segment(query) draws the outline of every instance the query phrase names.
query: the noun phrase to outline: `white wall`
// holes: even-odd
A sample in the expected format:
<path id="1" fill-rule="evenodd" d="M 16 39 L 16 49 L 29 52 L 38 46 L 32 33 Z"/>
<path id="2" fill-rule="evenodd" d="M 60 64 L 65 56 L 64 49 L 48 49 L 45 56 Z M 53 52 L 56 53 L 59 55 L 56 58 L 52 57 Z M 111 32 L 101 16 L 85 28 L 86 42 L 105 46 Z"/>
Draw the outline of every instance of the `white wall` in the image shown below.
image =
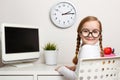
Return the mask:
<path id="1" fill-rule="evenodd" d="M 101 21 L 103 25 L 103 42 L 104 46 L 110 46 L 115 48 L 116 52 L 116 53 L 120 53 L 120 48 L 119 41 L 120 41 L 119 37 L 120 31 L 119 33 L 120 25 L 119 23 L 120 19 L 120 1 L 118 0 L 0 0 L 0 23 L 4 22 L 9 23 L 15 23 L 19 24 L 32 25 L 39 26 L 40 28 L 40 39 L 41 55 L 40 62 L 44 62 L 43 51 L 42 47 L 43 47 L 45 43 L 51 41 L 57 43 L 57 44 L 59 48 L 59 52 L 58 63 L 71 63 L 72 59 L 74 55 L 76 44 L 76 33 L 77 27 L 81 19 L 86 16 L 91 15 L 98 17 Z M 75 24 L 71 27 L 67 29 L 60 29 L 56 27 L 50 22 L 49 15 L 50 8 L 57 3 L 61 1 L 68 1 L 72 2 L 75 6 L 77 10 L 77 19 Z"/>

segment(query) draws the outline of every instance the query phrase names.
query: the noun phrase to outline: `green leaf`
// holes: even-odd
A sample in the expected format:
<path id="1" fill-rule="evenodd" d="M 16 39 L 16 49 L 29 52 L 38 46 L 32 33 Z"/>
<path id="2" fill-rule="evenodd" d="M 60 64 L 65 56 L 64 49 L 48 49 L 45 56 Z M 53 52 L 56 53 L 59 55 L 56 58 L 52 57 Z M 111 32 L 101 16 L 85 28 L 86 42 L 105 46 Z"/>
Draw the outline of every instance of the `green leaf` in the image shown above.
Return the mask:
<path id="1" fill-rule="evenodd" d="M 50 42 L 46 44 L 43 49 L 46 50 L 56 50 L 57 48 L 56 44 L 54 43 L 50 43 Z"/>

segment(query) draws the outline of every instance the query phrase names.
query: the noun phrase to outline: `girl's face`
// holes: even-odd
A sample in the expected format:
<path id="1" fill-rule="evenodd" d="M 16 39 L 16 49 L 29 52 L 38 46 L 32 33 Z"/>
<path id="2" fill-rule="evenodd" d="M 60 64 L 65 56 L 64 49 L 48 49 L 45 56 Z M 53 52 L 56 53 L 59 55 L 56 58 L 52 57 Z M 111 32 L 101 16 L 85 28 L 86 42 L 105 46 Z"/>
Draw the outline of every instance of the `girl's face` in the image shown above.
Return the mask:
<path id="1" fill-rule="evenodd" d="M 80 36 L 82 40 L 82 44 L 84 45 L 85 44 L 92 44 L 92 45 L 97 43 L 99 41 L 100 35 L 100 24 L 96 21 L 87 21 L 89 22 L 85 22 L 83 25 L 83 27 L 80 33 Z"/>

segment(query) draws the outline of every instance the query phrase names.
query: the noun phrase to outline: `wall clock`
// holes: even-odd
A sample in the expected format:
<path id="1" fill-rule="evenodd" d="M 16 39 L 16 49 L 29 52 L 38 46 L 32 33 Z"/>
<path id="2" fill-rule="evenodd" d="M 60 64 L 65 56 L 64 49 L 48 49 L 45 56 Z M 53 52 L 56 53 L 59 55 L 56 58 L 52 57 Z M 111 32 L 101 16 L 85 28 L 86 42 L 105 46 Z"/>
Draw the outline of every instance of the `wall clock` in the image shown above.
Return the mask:
<path id="1" fill-rule="evenodd" d="M 76 9 L 75 8 L 71 3 L 67 2 L 61 2 L 57 4 L 51 8 L 50 13 L 50 18 L 53 24 L 58 27 L 61 28 L 65 29 L 66 28 L 70 27 L 75 23 L 76 19 Z"/>

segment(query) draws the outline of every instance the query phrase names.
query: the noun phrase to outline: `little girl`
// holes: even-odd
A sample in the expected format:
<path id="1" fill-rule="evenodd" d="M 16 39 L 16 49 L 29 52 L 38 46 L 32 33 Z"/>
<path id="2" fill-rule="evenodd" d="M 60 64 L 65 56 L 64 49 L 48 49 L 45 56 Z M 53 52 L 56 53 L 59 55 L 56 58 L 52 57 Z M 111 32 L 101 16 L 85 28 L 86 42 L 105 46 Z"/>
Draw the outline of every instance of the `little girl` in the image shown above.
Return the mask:
<path id="1" fill-rule="evenodd" d="M 61 74 L 65 76 L 64 77 L 68 80 L 74 80 L 76 79 L 76 75 L 77 69 L 78 58 L 86 58 L 86 54 L 82 54 L 79 50 L 80 49 L 87 45 L 92 46 L 98 46 L 99 48 L 99 50 L 100 52 L 96 54 L 90 55 L 92 54 L 88 54 L 87 58 L 88 56 L 88 58 L 97 57 L 102 57 L 104 56 L 103 52 L 102 41 L 102 25 L 101 23 L 96 17 L 92 16 L 88 16 L 84 18 L 80 23 L 77 30 L 77 42 L 75 56 L 73 59 L 73 63 L 76 65 L 72 66 L 60 66 L 55 69 L 57 71 Z"/>

